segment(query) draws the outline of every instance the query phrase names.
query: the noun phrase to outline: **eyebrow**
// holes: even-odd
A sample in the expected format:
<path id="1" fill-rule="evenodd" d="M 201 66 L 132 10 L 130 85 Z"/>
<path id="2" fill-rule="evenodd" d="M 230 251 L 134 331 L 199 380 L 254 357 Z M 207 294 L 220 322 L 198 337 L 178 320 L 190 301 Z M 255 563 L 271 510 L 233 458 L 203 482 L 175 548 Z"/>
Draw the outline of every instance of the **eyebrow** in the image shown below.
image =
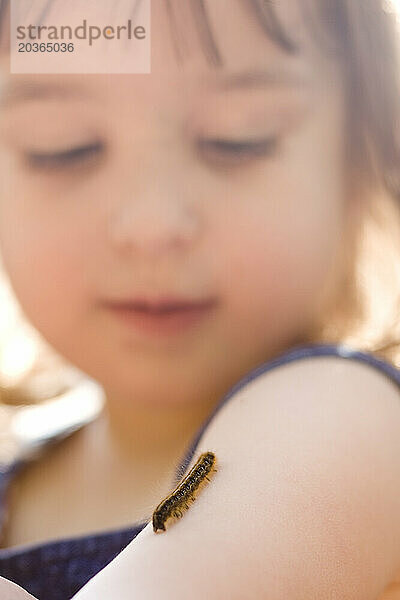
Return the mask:
<path id="1" fill-rule="evenodd" d="M 88 91 L 82 86 L 74 86 L 51 83 L 39 83 L 32 81 L 25 81 L 23 82 L 10 84 L 8 88 L 7 85 L 0 95 L 0 108 L 5 108 L 26 101 L 47 98 L 45 99 L 60 98 L 64 100 L 88 96 Z"/>
<path id="2" fill-rule="evenodd" d="M 236 89 L 246 89 L 280 87 L 303 87 L 309 83 L 305 77 L 291 71 L 282 69 L 276 70 L 254 69 L 252 70 L 229 73 L 207 82 L 206 86 L 215 91 L 226 92 Z M 53 82 L 45 83 L 39 83 L 31 80 L 11 84 L 0 93 L 0 109 L 6 108 L 27 101 L 39 99 L 60 99 L 64 100 L 88 97 L 88 91 L 84 86 L 59 84 Z"/>
<path id="3" fill-rule="evenodd" d="M 310 83 L 306 76 L 302 76 L 298 73 L 283 69 L 275 70 L 255 69 L 253 70 L 230 73 L 218 79 L 214 80 L 211 85 L 212 89 L 219 91 L 229 91 L 233 89 L 242 89 L 265 88 L 282 86 L 285 87 L 303 87 Z"/>

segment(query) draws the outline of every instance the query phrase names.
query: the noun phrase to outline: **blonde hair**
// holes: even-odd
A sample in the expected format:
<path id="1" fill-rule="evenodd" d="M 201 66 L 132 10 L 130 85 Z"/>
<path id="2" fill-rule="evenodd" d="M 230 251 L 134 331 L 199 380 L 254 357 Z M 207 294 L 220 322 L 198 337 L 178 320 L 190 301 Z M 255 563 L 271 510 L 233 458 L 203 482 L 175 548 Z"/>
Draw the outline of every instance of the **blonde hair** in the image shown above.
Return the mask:
<path id="1" fill-rule="evenodd" d="M 336 14 L 334 21 L 340 32 L 342 62 L 347 92 L 348 118 L 348 155 L 354 194 L 360 195 L 363 213 L 357 230 L 352 232 L 343 247 L 343 272 L 338 291 L 327 314 L 319 316 L 311 330 L 303 338 L 304 342 L 348 343 L 400 365 L 400 139 L 399 104 L 400 96 L 399 73 L 399 34 L 396 16 L 389 3 L 378 0 L 338 0 L 331 2 L 329 8 L 322 0 L 313 0 L 314 4 L 324 5 L 324 9 Z"/>

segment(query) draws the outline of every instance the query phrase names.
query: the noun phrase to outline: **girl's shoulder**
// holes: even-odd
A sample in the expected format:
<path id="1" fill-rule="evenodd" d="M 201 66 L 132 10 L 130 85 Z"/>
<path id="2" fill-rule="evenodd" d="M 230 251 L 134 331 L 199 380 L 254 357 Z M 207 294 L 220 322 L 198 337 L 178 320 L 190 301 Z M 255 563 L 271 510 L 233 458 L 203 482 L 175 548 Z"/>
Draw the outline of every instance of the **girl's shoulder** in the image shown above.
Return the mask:
<path id="1" fill-rule="evenodd" d="M 378 387 L 382 385 L 388 391 L 388 395 L 400 401 L 400 369 L 386 359 L 379 357 L 371 352 L 359 349 L 348 344 L 316 343 L 312 344 L 300 344 L 282 352 L 251 370 L 234 385 L 220 401 L 201 426 L 193 439 L 190 447 L 177 469 L 175 480 L 179 481 L 191 460 L 195 450 L 208 427 L 220 411 L 228 405 L 230 401 L 250 385 L 263 387 L 265 381 L 270 381 L 272 377 L 284 381 L 289 370 L 297 379 L 297 383 L 309 386 L 310 390 L 334 385 L 335 378 L 340 379 L 342 384 L 346 383 L 350 386 L 356 386 L 363 382 L 366 386 L 372 378 Z"/>

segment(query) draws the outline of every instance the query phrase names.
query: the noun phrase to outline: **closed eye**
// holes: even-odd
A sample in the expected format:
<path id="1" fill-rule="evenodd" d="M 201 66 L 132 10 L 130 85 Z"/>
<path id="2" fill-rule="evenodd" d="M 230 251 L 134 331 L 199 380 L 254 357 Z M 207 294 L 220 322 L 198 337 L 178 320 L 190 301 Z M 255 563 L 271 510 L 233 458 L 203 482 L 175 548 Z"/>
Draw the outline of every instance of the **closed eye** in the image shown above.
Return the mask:
<path id="1" fill-rule="evenodd" d="M 76 166 L 82 165 L 88 161 L 101 155 L 104 150 L 104 145 L 101 141 L 74 147 L 65 150 L 56 152 L 43 152 L 37 151 L 25 153 L 25 158 L 30 168 L 37 169 L 41 169 L 45 170 L 70 168 Z"/>
<path id="2" fill-rule="evenodd" d="M 228 166 L 238 164 L 260 158 L 271 156 L 275 153 L 279 145 L 279 139 L 276 135 L 271 137 L 255 140 L 231 140 L 215 138 L 204 138 L 197 141 L 197 149 L 203 157 L 207 158 L 213 162 L 215 161 L 224 163 Z"/>

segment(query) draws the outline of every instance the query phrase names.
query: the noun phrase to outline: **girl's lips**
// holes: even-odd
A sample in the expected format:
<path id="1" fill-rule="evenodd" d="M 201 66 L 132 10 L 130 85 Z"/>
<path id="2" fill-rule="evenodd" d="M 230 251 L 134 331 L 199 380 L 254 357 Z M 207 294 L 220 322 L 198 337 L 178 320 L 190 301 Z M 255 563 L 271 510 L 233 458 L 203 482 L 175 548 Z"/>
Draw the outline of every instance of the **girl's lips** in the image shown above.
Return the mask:
<path id="1" fill-rule="evenodd" d="M 113 313 L 126 325 L 139 332 L 152 335 L 171 335 L 186 331 L 194 326 L 210 313 L 216 307 L 217 303 L 215 299 L 205 300 L 206 301 L 192 302 L 171 300 L 157 303 L 150 303 L 142 301 L 109 303 L 107 305 L 108 309 Z"/>

